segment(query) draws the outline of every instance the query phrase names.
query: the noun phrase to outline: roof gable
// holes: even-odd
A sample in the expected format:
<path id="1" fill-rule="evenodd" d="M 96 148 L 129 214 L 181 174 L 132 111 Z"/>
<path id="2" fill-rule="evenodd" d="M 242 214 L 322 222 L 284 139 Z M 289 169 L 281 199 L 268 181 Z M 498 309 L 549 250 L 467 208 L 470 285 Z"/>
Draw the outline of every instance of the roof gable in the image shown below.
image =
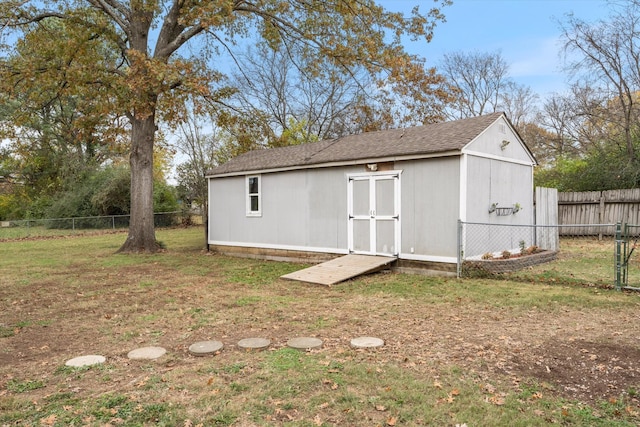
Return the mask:
<path id="1" fill-rule="evenodd" d="M 317 142 L 293 146 L 255 150 L 236 157 L 226 163 L 208 171 L 207 176 L 214 176 L 288 169 L 301 169 L 337 163 L 351 162 L 356 163 L 378 159 L 392 159 L 398 157 L 424 157 L 442 155 L 460 154 L 462 149 L 505 113 L 494 113 L 487 115 L 454 121 L 407 128 L 370 132 Z"/>
<path id="2" fill-rule="evenodd" d="M 533 154 L 524 142 L 516 130 L 511 124 L 505 115 L 499 118 L 472 141 L 463 148 L 463 153 L 507 159 L 511 161 L 533 164 L 537 163 Z"/>

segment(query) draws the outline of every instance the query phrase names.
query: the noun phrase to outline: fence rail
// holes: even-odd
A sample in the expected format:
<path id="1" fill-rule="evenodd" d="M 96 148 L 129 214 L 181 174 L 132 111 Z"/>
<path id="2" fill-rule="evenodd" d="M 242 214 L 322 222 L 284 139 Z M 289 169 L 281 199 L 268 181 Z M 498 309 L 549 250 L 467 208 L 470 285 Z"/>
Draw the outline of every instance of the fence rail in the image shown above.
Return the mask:
<path id="1" fill-rule="evenodd" d="M 7 221 L 0 221 L 0 240 L 15 239 L 28 237 L 66 235 L 96 230 L 112 230 L 125 229 L 129 227 L 130 215 L 112 215 L 110 216 L 35 219 Z M 168 227 L 180 225 L 202 224 L 202 216 L 187 212 L 178 211 L 174 212 L 154 213 L 154 223 L 156 227 Z"/>
<path id="2" fill-rule="evenodd" d="M 622 222 L 620 223 L 640 224 L 640 188 L 632 189 L 580 192 L 558 192 L 558 221 L 560 225 L 569 224 L 583 224 L 587 227 L 600 224 Z M 594 230 L 589 228 L 575 229 L 569 230 L 584 235 L 593 235 Z M 565 235 L 565 231 L 561 230 L 559 235 Z"/>

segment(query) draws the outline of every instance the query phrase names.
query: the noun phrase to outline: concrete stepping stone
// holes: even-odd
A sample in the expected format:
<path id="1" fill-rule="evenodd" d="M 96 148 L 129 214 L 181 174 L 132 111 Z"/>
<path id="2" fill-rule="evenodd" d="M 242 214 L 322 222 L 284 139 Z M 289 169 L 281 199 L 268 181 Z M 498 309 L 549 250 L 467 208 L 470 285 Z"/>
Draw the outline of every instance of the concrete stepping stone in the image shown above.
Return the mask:
<path id="1" fill-rule="evenodd" d="M 105 363 L 106 359 L 104 356 L 98 355 L 86 355 L 82 356 L 76 357 L 66 361 L 65 366 L 72 367 L 82 367 Z"/>
<path id="2" fill-rule="evenodd" d="M 160 347 L 156 347 L 152 346 L 150 347 L 146 347 L 135 349 L 129 352 L 127 356 L 129 359 L 136 360 L 153 360 L 158 358 L 162 356 L 166 353 L 166 349 Z"/>
<path id="3" fill-rule="evenodd" d="M 269 339 L 255 337 L 257 338 L 248 338 L 242 339 L 236 344 L 241 348 L 247 350 L 262 350 L 270 346 L 271 342 Z"/>
<path id="4" fill-rule="evenodd" d="M 192 355 L 197 356 L 204 356 L 214 354 L 219 351 L 223 348 L 223 343 L 219 341 L 213 340 L 205 341 L 197 342 L 189 346 L 189 351 Z"/>
<path id="5" fill-rule="evenodd" d="M 320 348 L 323 344 L 323 341 L 320 339 L 312 337 L 296 337 L 298 338 L 293 338 L 288 341 L 287 344 L 288 347 L 300 350 L 308 350 Z"/>
<path id="6" fill-rule="evenodd" d="M 361 349 L 366 348 L 376 348 L 380 347 L 384 345 L 384 341 L 382 339 L 374 337 L 368 337 L 364 336 L 362 337 L 355 338 L 351 340 L 351 345 L 353 348 L 357 348 Z"/>

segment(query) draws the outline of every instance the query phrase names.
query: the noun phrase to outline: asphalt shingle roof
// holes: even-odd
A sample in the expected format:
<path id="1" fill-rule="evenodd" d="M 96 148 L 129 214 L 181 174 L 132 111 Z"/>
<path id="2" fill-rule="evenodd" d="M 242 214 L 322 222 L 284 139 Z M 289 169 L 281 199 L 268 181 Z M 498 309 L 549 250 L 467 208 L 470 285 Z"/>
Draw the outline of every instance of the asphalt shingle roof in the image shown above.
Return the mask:
<path id="1" fill-rule="evenodd" d="M 408 128 L 370 132 L 342 137 L 334 140 L 328 140 L 294 146 L 255 150 L 238 156 L 223 164 L 208 171 L 207 176 L 211 176 L 277 169 L 301 168 L 333 163 L 407 156 L 434 155 L 456 151 L 460 151 L 488 127 L 505 113 L 498 112 L 482 116 L 465 119 Z"/>

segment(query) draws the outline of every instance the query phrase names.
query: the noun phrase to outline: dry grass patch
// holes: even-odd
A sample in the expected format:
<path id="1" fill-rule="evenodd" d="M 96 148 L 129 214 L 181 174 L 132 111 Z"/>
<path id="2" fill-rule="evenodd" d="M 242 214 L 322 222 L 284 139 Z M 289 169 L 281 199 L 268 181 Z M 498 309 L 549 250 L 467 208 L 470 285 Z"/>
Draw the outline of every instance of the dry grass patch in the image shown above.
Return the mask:
<path id="1" fill-rule="evenodd" d="M 37 241 L 3 242 L 0 269 L 0 425 L 282 425 L 491 425 L 636 425 L 640 420 L 636 391 L 640 385 L 637 313 L 640 303 L 637 295 L 533 280 L 529 282 L 443 279 L 382 273 L 328 288 L 281 280 L 279 276 L 300 267 L 293 264 L 234 259 L 202 252 L 202 229 L 159 230 L 168 252 L 154 255 L 113 255 L 125 235 L 105 235 Z M 132 348 L 160 344 L 169 352 L 156 362 L 130 361 L 125 356 Z M 226 347 L 216 356 L 194 357 L 188 353 L 189 344 L 208 339 L 221 340 Z M 298 336 L 317 336 L 325 342 L 321 349 L 302 353 L 286 348 L 286 340 Z M 102 354 L 108 358 L 104 365 L 80 369 L 64 368 L 64 361 L 83 354 Z M 348 342 L 356 336 L 378 336 L 386 341 L 384 348 L 368 351 L 351 349 Z M 240 338 L 267 337 L 274 343 L 263 352 L 244 352 L 235 345 Z M 562 264 L 547 268 L 567 269 Z"/>

